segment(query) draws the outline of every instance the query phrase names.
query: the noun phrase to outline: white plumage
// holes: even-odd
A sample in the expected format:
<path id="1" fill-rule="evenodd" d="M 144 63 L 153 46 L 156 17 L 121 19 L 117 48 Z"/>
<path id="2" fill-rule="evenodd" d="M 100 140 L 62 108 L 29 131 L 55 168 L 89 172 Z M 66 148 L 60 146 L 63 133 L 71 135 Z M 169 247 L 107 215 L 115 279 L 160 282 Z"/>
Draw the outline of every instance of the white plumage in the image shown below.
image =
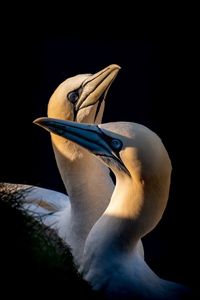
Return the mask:
<path id="1" fill-rule="evenodd" d="M 120 122 L 97 125 L 82 124 L 45 118 L 41 118 L 35 121 L 39 125 L 53 132 L 71 140 L 86 148 L 107 165 L 114 173 L 116 177 L 116 185 L 109 204 L 104 212 L 92 228 L 85 242 L 83 262 L 80 270 L 83 274 L 85 279 L 90 282 L 94 290 L 102 290 L 109 299 L 182 299 L 189 294 L 189 290 L 182 285 L 159 278 L 147 264 L 138 252 L 137 245 L 139 240 L 156 226 L 161 218 L 167 204 L 170 185 L 171 163 L 167 152 L 159 137 L 149 129 L 141 125 L 134 123 Z"/>
<path id="2" fill-rule="evenodd" d="M 52 143 L 57 165 L 68 194 L 68 196 L 58 192 L 34 186 L 19 185 L 18 189 L 26 190 L 25 196 L 23 200 L 25 209 L 47 225 L 56 229 L 58 233 L 67 243 L 71 248 L 76 262 L 79 264 L 81 259 L 84 242 L 91 228 L 106 208 L 114 186 L 109 174 L 109 169 L 103 165 L 90 154 L 82 148 L 73 143 L 55 135 L 51 134 Z M 109 88 L 116 76 L 120 68 L 118 65 L 111 65 L 94 74 L 82 74 L 69 78 L 59 85 L 51 97 L 48 106 L 48 116 L 65 120 L 71 120 L 79 122 L 94 123 L 101 123 L 105 104 L 105 98 Z M 143 253 L 142 245 L 140 243 L 141 253 Z"/>

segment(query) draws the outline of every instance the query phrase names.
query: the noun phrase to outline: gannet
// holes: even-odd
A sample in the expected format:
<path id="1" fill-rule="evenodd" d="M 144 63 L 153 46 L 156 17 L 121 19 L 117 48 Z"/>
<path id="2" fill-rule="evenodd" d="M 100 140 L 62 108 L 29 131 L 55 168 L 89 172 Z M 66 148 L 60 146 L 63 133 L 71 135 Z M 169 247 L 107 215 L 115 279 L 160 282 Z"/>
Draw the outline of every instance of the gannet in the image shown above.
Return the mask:
<path id="1" fill-rule="evenodd" d="M 140 255 L 136 246 L 139 240 L 156 226 L 162 217 L 168 201 L 172 168 L 170 159 L 166 149 L 158 135 L 146 127 L 137 123 L 117 122 L 97 125 L 85 124 L 80 124 L 68 121 L 44 118 L 39 118 L 35 123 L 58 135 L 71 140 L 93 153 L 97 158 L 112 170 L 116 178 L 116 185 L 108 206 L 89 232 L 85 244 L 82 264 L 80 270 L 86 279 L 92 286 L 94 290 L 101 290 L 110 299 L 185 299 L 190 294 L 189 289 L 180 284 L 162 279 L 151 269 Z"/>
<path id="2" fill-rule="evenodd" d="M 40 218 L 42 222 L 51 227 L 56 229 L 60 237 L 64 239 L 71 248 L 76 264 L 81 259 L 84 242 L 90 229 L 106 208 L 114 187 L 107 167 L 103 165 L 87 151 L 61 137 L 51 134 L 52 143 L 58 168 L 67 191 L 68 195 L 51 190 L 23 185 L 14 186 L 19 190 L 27 190 L 27 194 L 23 193 L 23 207 L 33 215 Z M 102 119 L 105 103 L 105 98 L 110 86 L 117 75 L 120 68 L 118 65 L 113 64 L 94 74 L 82 74 L 69 78 L 59 85 L 49 100 L 47 116 L 67 120 L 90 123 L 100 123 Z M 143 248 L 140 241 L 139 246 L 143 256 Z M 11 191 L 13 186 L 11 183 L 10 189 Z"/>
<path id="3" fill-rule="evenodd" d="M 49 226 L 56 229 L 60 237 L 64 239 L 71 248 L 75 261 L 78 262 L 82 253 L 83 244 L 90 229 L 107 205 L 114 186 L 108 168 L 103 166 L 89 153 L 73 143 L 62 138 L 51 134 L 52 144 L 58 168 L 68 194 L 68 196 L 62 193 L 48 189 L 44 189 L 40 187 L 34 187 L 23 185 L 14 186 L 19 190 L 27 190 L 26 196 L 23 192 L 23 207 L 33 215 Z M 67 79 L 58 86 L 50 98 L 48 105 L 47 116 L 66 120 L 70 120 L 89 123 L 101 123 L 105 105 L 105 99 L 110 86 L 117 75 L 120 68 L 117 64 L 113 64 L 94 74 L 80 74 Z M 94 174 L 103 180 L 96 181 Z M 10 190 L 13 191 L 13 184 L 10 184 Z M 96 191 L 95 199 L 93 196 Z"/>

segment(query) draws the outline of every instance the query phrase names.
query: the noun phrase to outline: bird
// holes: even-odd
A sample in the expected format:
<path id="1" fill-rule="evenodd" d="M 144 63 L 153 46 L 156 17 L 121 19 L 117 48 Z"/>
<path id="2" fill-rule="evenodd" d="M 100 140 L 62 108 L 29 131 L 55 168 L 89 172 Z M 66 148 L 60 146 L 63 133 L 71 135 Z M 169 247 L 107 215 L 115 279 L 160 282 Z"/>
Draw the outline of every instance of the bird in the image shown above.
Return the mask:
<path id="1" fill-rule="evenodd" d="M 96 125 L 77 123 L 42 117 L 33 122 L 58 135 L 71 140 L 86 149 L 112 170 L 116 178 L 116 185 L 107 207 L 90 231 L 85 242 L 82 264 L 79 270 L 86 280 L 90 283 L 94 290 L 102 291 L 108 299 L 150 299 L 154 300 L 167 299 L 190 299 L 190 289 L 181 284 L 160 278 L 150 267 L 139 253 L 136 246 L 139 240 L 153 230 L 162 217 L 166 207 L 169 195 L 172 167 L 169 155 L 163 143 L 157 134 L 145 126 L 137 123 L 125 122 L 114 122 Z"/>
<path id="2" fill-rule="evenodd" d="M 78 261 L 80 256 L 84 241 L 90 228 L 99 216 L 107 204 L 106 197 L 108 201 L 114 186 L 108 169 L 101 164 L 89 154 L 73 143 L 52 134 L 51 139 L 56 162 L 62 179 L 68 195 L 49 189 L 45 189 L 41 187 L 18 184 L 19 185 L 5 183 L 11 190 L 23 191 L 23 208 L 47 225 L 56 229 L 58 233 L 71 248 L 76 261 Z M 102 119 L 105 105 L 105 99 L 110 86 L 120 70 L 120 65 L 112 64 L 94 74 L 81 74 L 68 78 L 57 87 L 50 98 L 48 105 L 47 116 L 67 120 L 71 120 L 79 122 L 94 123 L 100 123 Z M 98 177 L 104 178 L 104 182 L 95 187 L 96 182 L 93 173 Z M 99 190 L 95 199 L 91 198 L 94 191 L 94 187 Z M 89 185 L 85 180 L 90 177 Z"/>
<path id="3" fill-rule="evenodd" d="M 109 199 L 114 187 L 108 168 L 104 166 L 90 154 L 86 151 L 68 140 L 62 138 L 51 134 L 51 139 L 56 161 L 62 180 L 67 191 L 68 195 L 52 190 L 34 186 L 22 185 L 18 185 L 17 190 L 23 190 L 23 208 L 46 225 L 57 230 L 58 234 L 71 248 L 75 262 L 79 264 L 82 257 L 82 252 L 87 235 L 93 225 L 107 206 Z M 50 98 L 48 105 L 47 115 L 50 117 L 79 122 L 94 123 L 100 123 L 102 119 L 105 105 L 105 99 L 110 86 L 120 70 L 120 65 L 112 64 L 94 74 L 80 74 L 67 79 L 58 86 Z M 137 244 L 140 249 L 141 255 L 144 255 L 143 247 L 141 241 Z M 13 186 L 11 183 L 10 189 L 11 191 Z"/>

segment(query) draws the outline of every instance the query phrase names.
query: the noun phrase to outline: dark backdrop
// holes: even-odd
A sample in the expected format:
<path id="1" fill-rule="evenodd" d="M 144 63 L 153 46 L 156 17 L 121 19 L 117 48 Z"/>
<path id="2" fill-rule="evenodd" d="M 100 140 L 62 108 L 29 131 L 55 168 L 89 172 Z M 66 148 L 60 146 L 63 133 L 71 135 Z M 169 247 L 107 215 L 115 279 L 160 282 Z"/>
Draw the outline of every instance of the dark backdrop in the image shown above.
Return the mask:
<path id="1" fill-rule="evenodd" d="M 179 18 L 176 25 L 169 20 L 162 28 L 159 23 L 153 25 L 146 21 L 120 31 L 120 25 L 114 29 L 105 30 L 96 30 L 95 34 L 88 35 L 85 28 L 80 28 L 80 32 L 73 32 L 68 24 L 67 30 L 57 30 L 52 26 L 50 30 L 40 30 L 24 25 L 16 27 L 13 25 L 11 32 L 5 34 L 5 38 L 1 45 L 3 52 L 2 56 L 1 119 L 1 181 L 24 183 L 42 186 L 60 191 L 64 191 L 55 163 L 49 136 L 45 131 L 32 124 L 35 118 L 46 115 L 47 104 L 50 96 L 59 83 L 67 78 L 80 73 L 94 73 L 112 63 L 118 64 L 122 67 L 108 94 L 104 118 L 104 122 L 115 121 L 132 121 L 144 124 L 160 135 L 171 157 L 173 168 L 171 188 L 168 206 L 160 223 L 155 230 L 144 239 L 146 258 L 151 267 L 161 276 L 191 285 L 196 281 L 194 273 L 194 269 L 199 261 L 198 240 L 198 203 L 199 199 L 198 188 L 198 153 L 197 98 L 194 91 L 195 83 L 193 75 L 196 61 L 194 57 L 196 36 L 191 36 L 186 23 L 179 23 Z"/>

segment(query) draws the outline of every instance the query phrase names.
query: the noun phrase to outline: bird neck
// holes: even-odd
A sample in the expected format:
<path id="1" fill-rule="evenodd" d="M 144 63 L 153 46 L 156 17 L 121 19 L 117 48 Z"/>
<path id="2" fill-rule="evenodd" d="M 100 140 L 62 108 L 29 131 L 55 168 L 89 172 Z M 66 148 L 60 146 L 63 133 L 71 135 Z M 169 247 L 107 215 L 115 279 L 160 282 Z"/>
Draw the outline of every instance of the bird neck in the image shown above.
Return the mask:
<path id="1" fill-rule="evenodd" d="M 117 177 L 115 188 L 108 206 L 103 214 L 95 224 L 88 235 L 85 246 L 85 253 L 91 253 L 92 257 L 92 252 L 96 253 L 101 252 L 94 257 L 103 259 L 103 256 L 107 257 L 107 255 L 114 253 L 123 255 L 135 249 L 141 236 L 139 228 L 139 221 L 142 208 L 144 201 L 144 194 L 141 185 L 133 185 L 132 178 L 127 176 L 123 176 L 120 178 Z"/>
<path id="2" fill-rule="evenodd" d="M 102 261 L 105 259 L 109 264 L 109 259 L 106 257 L 113 257 L 113 253 L 117 256 L 126 256 L 133 252 L 133 251 L 138 252 L 138 243 L 141 237 L 151 230 L 159 220 L 161 214 L 156 203 L 159 202 L 160 193 L 152 193 L 153 188 L 149 185 L 141 180 L 140 176 L 134 175 L 129 176 L 123 172 L 119 172 L 116 177 L 116 186 L 112 195 L 110 202 L 103 215 L 100 217 L 91 230 L 86 240 L 84 253 L 86 253 L 87 261 L 98 260 Z"/>
<path id="3" fill-rule="evenodd" d="M 91 230 L 86 240 L 84 249 L 83 262 L 80 271 L 86 280 L 91 284 L 94 289 L 103 291 L 106 295 L 112 299 L 133 299 L 129 296 L 139 299 L 180 299 L 188 291 L 183 287 L 175 283 L 164 280 L 157 276 L 146 263 L 140 254 L 137 246 L 140 238 L 151 227 L 147 212 L 148 208 L 144 184 L 135 178 L 123 176 L 117 178 L 116 187 L 114 191 L 109 205 L 102 216 L 95 224 Z M 147 217 L 147 226 L 145 221 Z"/>
<path id="4" fill-rule="evenodd" d="M 74 147 L 74 144 L 67 145 L 66 149 L 60 149 L 53 141 L 53 147 L 58 168 L 69 197 L 71 205 L 71 213 L 76 219 L 85 218 L 84 222 L 88 222 L 94 224 L 99 217 L 101 216 L 108 204 L 114 188 L 114 185 L 110 176 L 109 169 L 87 151 L 75 145 L 75 149 L 69 149 L 69 147 Z"/>

